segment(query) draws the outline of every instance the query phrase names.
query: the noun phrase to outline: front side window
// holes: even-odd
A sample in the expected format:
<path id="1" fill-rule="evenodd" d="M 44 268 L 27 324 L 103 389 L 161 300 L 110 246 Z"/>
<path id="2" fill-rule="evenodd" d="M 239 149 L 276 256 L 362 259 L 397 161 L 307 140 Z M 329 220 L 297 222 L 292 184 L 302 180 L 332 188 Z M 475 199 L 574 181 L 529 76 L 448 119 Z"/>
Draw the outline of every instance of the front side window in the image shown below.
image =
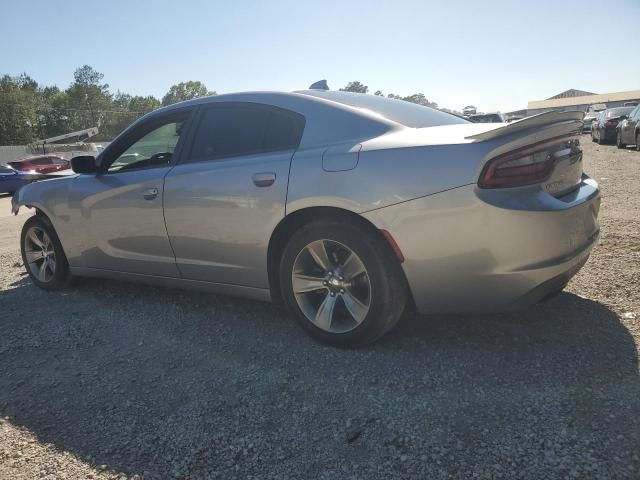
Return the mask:
<path id="1" fill-rule="evenodd" d="M 155 123 L 148 127 L 142 127 L 142 131 L 135 135 L 132 143 L 116 156 L 107 168 L 107 172 L 116 172 L 142 168 L 165 166 L 170 164 L 188 115 L 184 114 L 159 123 Z"/>
<path id="2" fill-rule="evenodd" d="M 296 149 L 299 144 L 304 127 L 304 116 L 279 108 L 254 104 L 230 103 L 216 105 L 208 108 L 203 112 L 193 141 L 193 145 L 189 156 L 191 161 L 200 161 Z"/>

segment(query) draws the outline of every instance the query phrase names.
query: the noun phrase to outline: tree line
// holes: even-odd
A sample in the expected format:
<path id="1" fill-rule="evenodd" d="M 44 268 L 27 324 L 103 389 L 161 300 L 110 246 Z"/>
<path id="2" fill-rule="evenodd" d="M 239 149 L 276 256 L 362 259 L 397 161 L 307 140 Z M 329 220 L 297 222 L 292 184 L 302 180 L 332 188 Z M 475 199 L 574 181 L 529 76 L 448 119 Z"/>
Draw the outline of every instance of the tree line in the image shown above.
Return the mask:
<path id="1" fill-rule="evenodd" d="M 74 80 L 67 89 L 62 90 L 56 86 L 47 86 L 41 85 L 25 73 L 16 77 L 5 75 L 0 78 L 0 145 L 21 145 L 75 131 L 97 126 L 100 133 L 94 139 L 98 141 L 111 140 L 128 125 L 141 116 L 155 109 L 181 101 L 217 93 L 208 90 L 202 82 L 196 81 L 182 82 L 172 86 L 160 100 L 152 96 L 135 96 L 118 91 L 113 94 L 109 89 L 109 85 L 103 82 L 104 75 L 86 64 L 74 71 Z"/>
<path id="2" fill-rule="evenodd" d="M 74 72 L 74 81 L 64 91 L 57 87 L 41 85 L 25 73 L 15 77 L 6 74 L 0 78 L 0 145 L 20 145 L 92 127 L 98 126 L 100 134 L 92 139 L 99 141 L 111 140 L 137 118 L 160 107 L 199 97 L 216 94 L 199 81 L 182 82 L 172 86 L 161 99 L 151 96 L 134 96 L 118 91 L 112 94 L 107 83 L 103 83 L 104 75 L 85 64 Z M 387 97 L 403 100 L 438 109 L 437 103 L 429 101 L 422 92 L 404 97 L 390 93 Z M 369 94 L 369 87 L 358 81 L 352 81 L 339 90 Z M 383 96 L 382 91 L 378 90 L 373 94 Z"/>

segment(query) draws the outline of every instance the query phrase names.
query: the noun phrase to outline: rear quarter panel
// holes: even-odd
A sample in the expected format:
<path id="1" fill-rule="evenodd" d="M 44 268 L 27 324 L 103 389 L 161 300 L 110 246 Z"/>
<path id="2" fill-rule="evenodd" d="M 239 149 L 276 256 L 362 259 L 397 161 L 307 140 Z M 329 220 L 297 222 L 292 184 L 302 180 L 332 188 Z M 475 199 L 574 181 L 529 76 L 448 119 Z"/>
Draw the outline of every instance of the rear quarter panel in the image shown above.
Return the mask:
<path id="1" fill-rule="evenodd" d="M 329 206 L 343 208 L 358 213 L 380 208 L 476 182 L 479 163 L 492 148 L 491 142 L 438 145 L 422 145 L 404 146 L 395 139 L 383 137 L 362 143 L 356 168 L 342 171 L 327 171 L 322 168 L 322 155 L 325 149 L 319 148 L 298 151 L 292 161 L 287 202 L 287 214 L 304 207 L 318 206 Z"/>

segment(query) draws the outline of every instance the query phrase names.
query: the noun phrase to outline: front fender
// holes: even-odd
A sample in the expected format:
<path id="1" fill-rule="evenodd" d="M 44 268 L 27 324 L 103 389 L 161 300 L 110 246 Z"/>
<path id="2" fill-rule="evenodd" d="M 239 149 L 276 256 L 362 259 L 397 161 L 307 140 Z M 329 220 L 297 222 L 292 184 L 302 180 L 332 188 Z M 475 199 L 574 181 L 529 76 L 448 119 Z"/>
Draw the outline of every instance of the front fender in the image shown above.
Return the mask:
<path id="1" fill-rule="evenodd" d="M 14 215 L 18 215 L 20 207 L 35 208 L 41 211 L 50 218 L 52 213 L 43 200 L 41 192 L 37 188 L 33 188 L 36 184 L 32 183 L 19 188 L 14 194 L 11 201 L 11 211 Z"/>
<path id="2" fill-rule="evenodd" d="M 37 181 L 24 186 L 15 193 L 12 199 L 11 205 L 12 213 L 17 214 L 21 207 L 35 208 L 40 212 L 48 217 L 60 237 L 70 228 L 71 215 L 69 208 L 69 187 L 75 177 L 64 177 Z"/>

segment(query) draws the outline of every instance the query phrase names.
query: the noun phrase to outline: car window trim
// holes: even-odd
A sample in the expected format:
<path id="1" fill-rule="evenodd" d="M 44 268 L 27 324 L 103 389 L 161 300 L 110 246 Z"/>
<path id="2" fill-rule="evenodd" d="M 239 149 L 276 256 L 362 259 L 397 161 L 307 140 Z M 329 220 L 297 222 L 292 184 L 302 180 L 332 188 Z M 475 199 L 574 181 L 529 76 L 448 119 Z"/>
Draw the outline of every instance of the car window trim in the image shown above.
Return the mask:
<path id="1" fill-rule="evenodd" d="M 173 167 L 180 162 L 177 161 L 183 153 L 184 147 L 187 143 L 197 108 L 193 106 L 173 109 L 163 112 L 141 122 L 129 131 L 125 131 L 121 138 L 118 138 L 102 152 L 100 165 L 98 171 L 98 175 L 112 175 L 143 170 L 149 170 L 161 168 Z M 183 132 L 180 136 L 170 162 L 166 165 L 145 166 L 143 167 L 126 169 L 122 171 L 113 171 L 109 172 L 108 169 L 118 157 L 123 153 L 138 140 L 130 141 L 131 137 L 136 137 L 139 131 L 148 127 L 149 124 L 161 124 L 167 119 L 180 114 L 181 113 L 186 113 L 187 117 L 183 128 Z M 115 157 L 110 159 L 110 150 L 114 150 L 118 152 Z M 146 132 L 150 133 L 153 129 Z M 122 150 L 123 143 L 125 144 Z"/>
<path id="2" fill-rule="evenodd" d="M 221 101 L 200 105 L 192 118 L 192 127 L 189 132 L 188 142 L 185 142 L 184 154 L 178 159 L 177 164 L 185 164 L 223 161 L 228 159 L 252 157 L 260 155 L 265 155 L 288 152 L 294 152 L 299 148 L 304 132 L 306 125 L 306 117 L 302 114 L 298 112 L 274 105 L 256 102 L 240 101 Z M 256 106 L 263 109 L 272 111 L 276 110 L 284 112 L 289 115 L 294 115 L 302 118 L 302 132 L 296 146 L 291 148 L 282 148 L 271 150 L 263 150 L 259 152 L 251 153 L 244 153 L 211 158 L 195 159 L 191 157 L 194 145 L 194 141 L 205 113 L 211 109 L 217 109 L 233 107 L 234 106 Z"/>

